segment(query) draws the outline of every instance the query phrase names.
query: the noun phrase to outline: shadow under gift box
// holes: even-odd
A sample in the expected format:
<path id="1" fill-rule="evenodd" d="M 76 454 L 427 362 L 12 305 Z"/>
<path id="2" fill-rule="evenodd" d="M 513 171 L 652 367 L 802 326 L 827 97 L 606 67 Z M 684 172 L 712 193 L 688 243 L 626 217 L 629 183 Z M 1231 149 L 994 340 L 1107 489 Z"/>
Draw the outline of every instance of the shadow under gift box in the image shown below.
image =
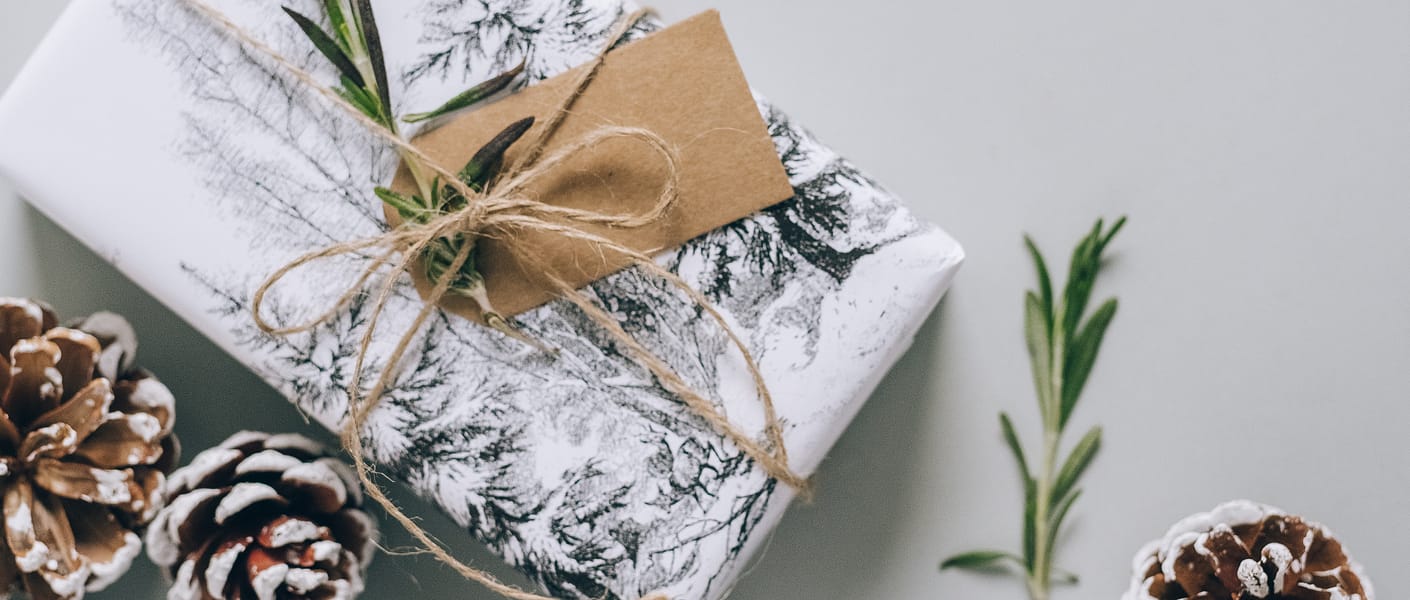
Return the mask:
<path id="1" fill-rule="evenodd" d="M 256 329 L 250 317 L 250 293 L 275 269 L 308 250 L 381 232 L 386 224 L 371 189 L 390 180 L 398 158 L 353 123 L 171 0 L 74 1 L 0 102 L 0 170 L 31 202 L 327 426 L 337 428 L 346 413 L 346 389 L 370 305 L 360 298 L 312 333 L 273 338 Z M 720 598 L 776 524 L 794 493 L 768 480 L 749 460 L 654 381 L 576 308 L 559 300 L 518 316 L 523 329 L 562 352 L 552 358 L 455 316 L 440 314 L 422 331 L 366 430 L 370 456 L 384 472 L 429 498 L 480 540 L 560 598 L 632 598 L 657 589 L 683 600 Z M 758 103 L 795 191 L 794 198 L 708 233 L 657 257 L 719 306 L 755 354 L 776 398 L 794 468 L 810 474 L 944 293 L 964 255 L 946 233 L 913 217 L 899 201 L 761 99 Z M 377 7 L 398 113 L 433 105 L 527 57 L 528 78 L 539 81 L 587 61 L 628 6 L 617 0 L 489 0 L 486 4 L 383 1 Z M 718 327 L 663 281 L 627 269 L 585 289 L 634 335 L 749 431 L 762 431 L 763 419 L 747 370 Z M 361 260 L 349 257 L 310 269 L 277 289 L 267 311 L 286 323 L 320 312 L 360 272 Z M 310 72 L 336 79 L 274 1 L 215 3 Z M 421 306 L 409 279 L 402 278 L 369 354 L 367 364 L 377 366 Z M 303 0 L 290 5 L 317 15 L 317 1 Z"/>

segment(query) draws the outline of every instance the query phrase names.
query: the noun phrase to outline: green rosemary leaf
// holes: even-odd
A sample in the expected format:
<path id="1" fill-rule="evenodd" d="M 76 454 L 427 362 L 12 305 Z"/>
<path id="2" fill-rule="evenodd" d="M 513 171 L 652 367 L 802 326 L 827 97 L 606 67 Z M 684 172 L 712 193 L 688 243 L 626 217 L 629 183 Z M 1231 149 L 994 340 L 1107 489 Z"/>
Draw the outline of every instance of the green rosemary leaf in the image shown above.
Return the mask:
<path id="1" fill-rule="evenodd" d="M 1127 221 L 1126 217 L 1122 216 L 1116 221 L 1108 232 L 1101 240 L 1099 247 L 1099 251 L 1104 250 L 1114 236 L 1120 231 Z"/>
<path id="2" fill-rule="evenodd" d="M 1048 538 L 1045 542 L 1048 556 L 1052 556 L 1055 550 L 1056 543 L 1067 515 L 1075 502 L 1081 495 L 1081 489 L 1076 489 L 1057 505 L 1050 521 L 1051 524 L 1047 531 Z M 1060 578 L 1061 582 L 1074 584 L 1078 581 L 1076 575 L 1065 572 L 1066 578 Z"/>
<path id="3" fill-rule="evenodd" d="M 1061 424 L 1065 425 L 1092 370 L 1107 328 L 1117 311 L 1118 303 L 1116 299 L 1112 298 L 1103 303 L 1088 319 L 1075 338 L 1071 338 L 1065 359 L 1061 405 Z"/>
<path id="4" fill-rule="evenodd" d="M 434 119 L 465 108 L 477 103 L 504 89 L 523 71 L 525 64 L 521 62 L 511 70 L 479 84 L 450 99 L 441 106 L 428 112 L 410 114 L 403 117 L 403 122 L 414 123 Z"/>
<path id="5" fill-rule="evenodd" d="M 1100 267 L 1100 259 L 1102 236 L 1102 221 L 1098 220 L 1090 233 L 1082 239 L 1072 254 L 1067 283 L 1064 293 L 1063 304 L 1062 326 L 1065 339 L 1071 339 L 1078 323 L 1084 313 Z"/>
<path id="6" fill-rule="evenodd" d="M 357 88 L 350 88 L 347 86 L 338 86 L 333 88 L 333 89 L 338 95 L 358 109 L 360 111 L 364 112 L 367 110 L 361 104 L 360 98 L 350 90 Z"/>
<path id="7" fill-rule="evenodd" d="M 379 199 L 396 210 L 401 215 L 403 219 L 414 220 L 419 220 L 424 216 L 425 210 L 419 206 L 412 200 L 394 191 L 384 187 L 378 187 L 374 188 L 374 192 Z"/>
<path id="8" fill-rule="evenodd" d="M 441 177 L 437 176 L 432 179 L 432 183 L 429 189 L 431 196 L 426 205 L 437 211 L 446 211 L 445 202 L 449 195 L 443 192 L 444 188 Z"/>
<path id="9" fill-rule="evenodd" d="M 342 86 L 334 89 L 342 97 L 365 114 L 374 119 L 378 119 L 380 112 L 376 106 L 376 102 L 363 87 L 356 85 L 354 81 L 346 77 L 342 77 Z"/>
<path id="10" fill-rule="evenodd" d="M 449 268 L 450 264 L 454 261 L 456 254 L 456 250 L 448 240 L 440 240 L 429 246 L 428 253 L 432 254 L 431 259 L 435 261 L 441 271 Z"/>
<path id="11" fill-rule="evenodd" d="M 1025 234 L 1024 242 L 1034 264 L 1039 284 L 1039 297 L 1041 301 L 1041 306 L 1046 317 L 1045 321 L 1049 332 L 1051 332 L 1053 313 L 1053 302 L 1051 281 L 1047 267 L 1042 255 L 1030 237 Z"/>
<path id="12" fill-rule="evenodd" d="M 467 204 L 466 199 L 454 188 L 448 185 L 440 185 L 441 181 L 439 177 L 435 179 L 437 187 L 433 193 L 436 197 L 437 204 L 442 212 L 455 212 L 464 209 Z M 471 186 L 472 189 L 479 191 L 479 187 Z"/>
<path id="13" fill-rule="evenodd" d="M 352 32 L 349 29 L 346 17 L 342 9 L 341 0 L 324 0 L 323 4 L 327 15 L 329 19 L 331 28 L 334 33 L 333 37 L 340 48 L 346 53 L 352 53 L 351 45 L 347 42 Z"/>
<path id="14" fill-rule="evenodd" d="M 386 114 L 390 114 L 392 107 L 386 67 L 378 29 L 370 0 L 353 0 L 358 22 L 374 75 L 376 88 L 380 105 Z"/>
<path id="15" fill-rule="evenodd" d="M 1077 444 L 1059 472 L 1055 481 L 1052 493 L 1051 500 L 1055 506 L 1063 500 L 1092 461 L 1100 448 L 1101 436 L 1101 427 L 1093 427 Z"/>
<path id="16" fill-rule="evenodd" d="M 1025 482 L 1031 479 L 1031 475 L 1025 455 L 1010 418 L 1007 413 L 1001 412 L 1000 416 L 1001 428 L 1006 442 L 1010 448 L 1018 464 L 1022 476 Z"/>
<path id="17" fill-rule="evenodd" d="M 1052 537 L 1055 539 L 1068 513 L 1075 502 L 1082 495 L 1082 490 L 1079 488 L 1073 490 L 1064 498 L 1056 506 L 1050 521 L 1052 525 L 1050 529 Z"/>
<path id="18" fill-rule="evenodd" d="M 535 121 L 534 117 L 528 117 L 513 123 L 504 129 L 476 152 L 458 174 L 463 183 L 479 192 L 497 172 L 506 151 L 528 131 Z"/>
<path id="19" fill-rule="evenodd" d="M 1041 301 L 1035 293 L 1030 291 L 1025 293 L 1025 315 L 1024 328 L 1027 349 L 1029 354 L 1032 374 L 1035 384 L 1040 408 L 1044 416 L 1050 414 L 1048 408 L 1053 400 L 1048 392 L 1052 366 L 1052 343 L 1049 329 L 1046 325 L 1047 317 L 1043 311 Z"/>
<path id="20" fill-rule="evenodd" d="M 980 569 L 992 567 L 1003 562 L 1012 561 L 1021 566 L 1022 560 L 1010 553 L 998 551 L 985 550 L 969 552 L 953 556 L 940 563 L 939 570 L 945 570 L 954 568 L 967 569 Z"/>
<path id="21" fill-rule="evenodd" d="M 339 71 L 343 76 L 351 80 L 358 86 L 364 85 L 361 75 L 340 45 L 309 18 L 287 7 L 283 7 L 284 12 L 297 24 L 319 52 L 323 54 Z"/>
<path id="22" fill-rule="evenodd" d="M 441 238 L 430 244 L 422 255 L 425 264 L 428 280 L 432 282 L 438 282 L 446 273 L 455 259 L 460 247 L 458 243 L 448 238 Z M 462 276 L 465 272 L 466 267 L 462 266 Z"/>
<path id="23" fill-rule="evenodd" d="M 423 255 L 428 280 L 433 283 L 439 282 L 444 275 L 453 277 L 452 288 L 459 288 L 470 286 L 481 277 L 475 265 L 475 253 L 472 251 L 457 273 L 449 274 L 450 267 L 461 250 L 464 242 L 462 238 L 441 238 L 429 246 Z"/>

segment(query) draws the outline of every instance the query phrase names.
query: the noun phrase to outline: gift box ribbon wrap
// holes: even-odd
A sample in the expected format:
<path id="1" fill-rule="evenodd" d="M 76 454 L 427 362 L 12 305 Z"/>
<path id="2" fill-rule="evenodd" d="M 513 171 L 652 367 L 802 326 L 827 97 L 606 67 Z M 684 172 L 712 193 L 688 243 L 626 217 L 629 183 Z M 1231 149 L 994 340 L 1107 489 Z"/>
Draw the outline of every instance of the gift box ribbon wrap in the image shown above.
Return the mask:
<path id="1" fill-rule="evenodd" d="M 272 271 L 310 250 L 385 231 L 387 224 L 371 189 L 391 181 L 397 154 L 208 22 L 170 0 L 80 0 L 73 3 L 0 102 L 0 169 L 28 199 L 324 424 L 340 428 L 370 299 L 361 295 L 315 331 L 291 336 L 268 336 L 251 319 L 251 293 Z M 559 351 L 547 355 L 455 315 L 439 313 L 420 332 L 364 431 L 370 457 L 387 473 L 432 500 L 473 535 L 559 598 L 632 598 L 655 590 L 683 600 L 724 596 L 793 497 L 658 382 L 573 304 L 557 300 L 516 317 L 525 332 Z M 794 189 L 795 197 L 661 253 L 657 260 L 706 295 L 744 338 L 773 392 L 794 469 L 809 474 L 903 350 L 950 282 L 964 255 L 949 235 L 917 219 L 875 182 L 759 98 L 758 104 Z M 398 112 L 429 107 L 524 60 L 529 82 L 555 76 L 594 57 L 608 31 L 635 7 L 616 0 L 387 0 L 375 2 Z M 765 421 L 746 365 L 723 331 L 677 288 L 630 268 L 589 285 L 585 292 L 747 431 L 761 431 Z M 360 273 L 367 258 L 348 254 L 285 283 L 265 308 L 277 321 L 296 322 L 322 310 Z M 215 2 L 234 20 L 314 73 L 337 77 L 273 0 Z M 423 304 L 406 276 L 389 301 L 381 328 L 404 331 Z M 387 357 L 395 340 L 379 335 L 368 350 L 369 371 Z M 317 15 L 318 0 L 283 3 Z M 647 19 L 632 33 L 643 36 L 658 25 Z"/>

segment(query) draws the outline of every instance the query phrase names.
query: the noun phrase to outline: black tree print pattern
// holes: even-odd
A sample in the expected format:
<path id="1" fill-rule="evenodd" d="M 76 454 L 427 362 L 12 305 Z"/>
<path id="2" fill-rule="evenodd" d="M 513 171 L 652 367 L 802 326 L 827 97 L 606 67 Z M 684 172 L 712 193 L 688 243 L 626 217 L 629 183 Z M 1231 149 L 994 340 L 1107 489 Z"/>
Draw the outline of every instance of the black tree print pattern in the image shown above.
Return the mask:
<path id="1" fill-rule="evenodd" d="M 438 315 L 421 334 L 365 432 L 380 469 L 432 499 L 475 536 L 559 598 L 631 598 L 662 588 L 677 598 L 716 598 L 727 592 L 738 570 L 791 497 L 629 359 L 572 305 L 558 301 L 519 317 L 525 330 L 562 351 L 550 358 L 453 316 Z M 296 254 L 384 229 L 372 187 L 389 179 L 396 156 L 291 80 L 170 0 L 113 0 L 126 39 L 176 74 L 173 106 L 184 122 L 171 146 L 207 192 L 194 202 L 226 219 L 247 259 L 235 266 L 190 256 L 179 265 L 191 295 L 235 353 L 322 423 L 340 426 L 359 336 L 368 324 L 368 299 L 360 296 L 331 322 L 308 334 L 277 338 L 261 334 L 250 321 L 250 293 L 268 273 Z M 810 470 L 948 283 L 959 253 L 945 234 L 916 220 L 887 192 L 761 100 L 760 106 L 797 193 L 793 199 L 699 238 L 659 258 L 718 303 L 746 337 L 781 400 L 791 451 Z M 628 7 L 619 0 L 388 0 L 377 3 L 400 113 L 424 108 L 522 59 L 532 82 L 586 61 Z M 591 285 L 589 293 L 699 389 L 723 401 L 733 420 L 757 428 L 761 419 L 737 357 L 722 335 L 683 295 L 655 279 L 630 270 Z M 270 311 L 282 323 L 308 317 L 345 286 L 361 261 L 349 259 L 312 269 L 277 290 Z M 310 70 L 335 79 L 271 0 L 228 1 L 218 4 Z M 420 306 L 406 280 L 402 280 L 372 349 L 363 381 L 374 379 L 393 339 Z M 286 1 L 307 14 L 318 14 L 318 0 Z M 638 36 L 657 26 L 644 22 Z"/>

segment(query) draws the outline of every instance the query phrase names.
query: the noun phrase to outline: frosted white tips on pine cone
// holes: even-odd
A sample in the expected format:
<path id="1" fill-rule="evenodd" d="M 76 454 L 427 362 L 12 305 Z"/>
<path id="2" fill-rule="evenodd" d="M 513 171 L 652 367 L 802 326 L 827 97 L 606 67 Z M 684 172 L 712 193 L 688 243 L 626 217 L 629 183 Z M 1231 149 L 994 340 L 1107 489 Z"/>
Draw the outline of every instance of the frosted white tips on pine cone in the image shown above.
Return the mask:
<path id="1" fill-rule="evenodd" d="M 102 589 L 126 572 L 140 547 L 138 532 L 159 508 L 164 475 L 177 460 L 177 446 L 172 431 L 175 404 L 165 386 L 131 366 L 136 337 L 123 319 L 110 313 L 69 327 L 59 327 L 52 309 L 38 302 L 0 297 L 0 501 L 3 505 L 3 533 L 0 542 L 0 598 L 21 589 L 28 597 L 65 600 L 82 598 L 86 591 Z M 98 331 L 83 328 L 90 320 L 100 325 Z M 139 389 L 144 400 L 133 402 Z"/>
<path id="2" fill-rule="evenodd" d="M 133 328 L 123 317 L 111 312 L 98 312 L 73 322 L 70 327 L 95 335 L 104 347 L 97 358 L 97 365 L 100 375 L 114 380 L 119 373 L 131 370 L 134 364 L 137 347 L 137 337 Z"/>
<path id="3" fill-rule="evenodd" d="M 318 444 L 303 436 L 241 432 L 194 458 L 191 465 L 173 473 L 166 490 L 173 499 L 157 516 L 148 532 L 148 554 L 155 563 L 166 567 L 176 581 L 167 597 L 172 600 L 257 599 L 351 599 L 363 590 L 362 573 L 375 545 L 376 526 L 363 509 L 345 467 Z"/>
<path id="4" fill-rule="evenodd" d="M 110 529 L 111 533 L 105 536 L 90 536 L 89 540 L 79 539 L 80 552 L 87 556 L 99 556 L 105 560 L 90 560 L 89 564 L 91 573 L 87 586 L 88 591 L 101 591 L 117 580 L 130 569 L 132 562 L 140 553 L 142 546 L 142 538 L 131 531 L 116 532 Z M 108 525 L 115 530 L 117 523 L 112 520 Z"/>
<path id="5" fill-rule="evenodd" d="M 1180 521 L 1161 539 L 1146 546 L 1137 554 L 1133 566 L 1133 582 L 1122 600 L 1375 600 L 1371 585 L 1331 532 L 1322 525 L 1285 513 L 1279 509 L 1247 501 L 1235 501 Z"/>
<path id="6" fill-rule="evenodd" d="M 230 524 L 237 517 L 254 508 L 258 505 L 266 502 L 279 505 L 281 510 L 287 502 L 280 493 L 271 486 L 260 483 L 242 482 L 234 485 L 221 500 L 216 507 L 214 520 L 217 525 L 224 526 Z"/>

